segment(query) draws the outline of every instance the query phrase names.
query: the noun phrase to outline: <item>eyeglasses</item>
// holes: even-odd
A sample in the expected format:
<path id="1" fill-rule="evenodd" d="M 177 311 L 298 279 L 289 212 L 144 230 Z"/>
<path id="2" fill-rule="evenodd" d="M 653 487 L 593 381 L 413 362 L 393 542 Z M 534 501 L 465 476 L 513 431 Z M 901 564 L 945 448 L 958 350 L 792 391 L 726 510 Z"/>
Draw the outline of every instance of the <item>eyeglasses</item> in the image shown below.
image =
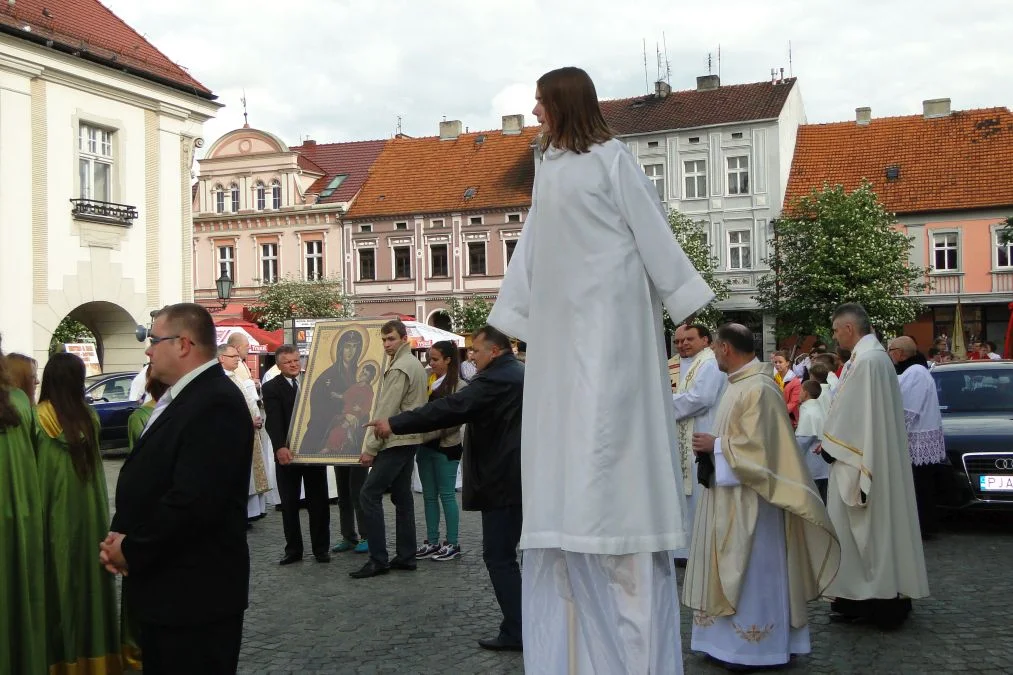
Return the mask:
<path id="1" fill-rule="evenodd" d="M 159 337 L 149 333 L 148 339 L 151 346 L 154 346 L 161 342 L 180 338 L 183 336 L 177 335 L 173 336 Z"/>
<path id="2" fill-rule="evenodd" d="M 223 354 L 222 356 L 225 358 L 231 358 L 238 359 L 242 357 L 238 354 Z"/>

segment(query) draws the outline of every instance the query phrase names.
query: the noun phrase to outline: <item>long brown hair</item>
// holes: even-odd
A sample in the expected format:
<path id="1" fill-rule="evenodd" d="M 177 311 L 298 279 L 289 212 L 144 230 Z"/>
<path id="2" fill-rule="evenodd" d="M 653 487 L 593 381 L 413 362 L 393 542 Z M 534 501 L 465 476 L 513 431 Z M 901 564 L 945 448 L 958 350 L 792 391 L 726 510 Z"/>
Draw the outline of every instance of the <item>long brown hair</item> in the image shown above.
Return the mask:
<path id="1" fill-rule="evenodd" d="M 565 67 L 545 73 L 537 81 L 538 93 L 548 120 L 549 131 L 541 138 L 541 151 L 545 151 L 550 145 L 577 153 L 589 152 L 590 146 L 608 141 L 615 135 L 608 125 L 601 112 L 594 83 L 585 71 L 576 67 Z"/>
<path id="2" fill-rule="evenodd" d="M 459 350 L 456 344 L 450 341 L 439 341 L 432 345 L 431 350 L 436 350 L 445 358 L 450 360 L 447 366 L 447 372 L 439 386 L 433 392 L 434 398 L 441 398 L 454 393 L 457 389 L 460 377 L 460 359 Z"/>
<path id="3" fill-rule="evenodd" d="M 75 471 L 82 481 L 87 481 L 92 477 L 99 459 L 99 450 L 96 440 L 96 430 L 91 410 L 86 402 L 84 393 L 85 365 L 79 357 L 70 353 L 59 353 L 53 355 L 45 366 L 41 385 L 40 402 L 48 401 L 53 407 L 68 444 L 68 448 Z"/>
<path id="4" fill-rule="evenodd" d="M 35 359 L 19 353 L 13 353 L 6 356 L 11 386 L 20 389 L 26 394 L 33 406 L 35 402 L 36 383 L 37 363 Z"/>
<path id="5" fill-rule="evenodd" d="M 11 402 L 9 389 L 12 385 L 6 359 L 0 348 L 0 432 L 10 428 L 19 426 L 21 421 L 17 411 Z"/>

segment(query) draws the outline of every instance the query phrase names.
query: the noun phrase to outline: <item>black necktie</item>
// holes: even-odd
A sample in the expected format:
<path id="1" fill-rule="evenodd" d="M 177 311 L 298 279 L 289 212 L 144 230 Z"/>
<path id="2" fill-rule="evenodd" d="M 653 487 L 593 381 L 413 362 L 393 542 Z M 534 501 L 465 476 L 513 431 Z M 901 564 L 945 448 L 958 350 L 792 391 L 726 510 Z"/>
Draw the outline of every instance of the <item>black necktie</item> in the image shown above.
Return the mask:
<path id="1" fill-rule="evenodd" d="M 296 379 L 292 377 L 291 382 L 291 384 L 295 394 L 297 395 L 298 393 L 298 383 Z"/>

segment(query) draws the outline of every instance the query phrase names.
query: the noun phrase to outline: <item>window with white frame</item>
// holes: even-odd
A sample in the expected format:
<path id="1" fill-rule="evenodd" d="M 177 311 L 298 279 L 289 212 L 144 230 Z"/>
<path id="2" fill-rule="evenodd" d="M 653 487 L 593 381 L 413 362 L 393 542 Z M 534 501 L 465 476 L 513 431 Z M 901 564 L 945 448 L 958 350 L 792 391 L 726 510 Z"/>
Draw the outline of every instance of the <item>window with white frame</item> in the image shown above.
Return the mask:
<path id="1" fill-rule="evenodd" d="M 445 223 L 444 219 L 432 219 L 430 225 L 431 228 L 441 228 L 445 227 Z"/>
<path id="2" fill-rule="evenodd" d="M 486 242 L 468 242 L 469 275 L 473 275 L 484 276 L 486 273 Z"/>
<path id="3" fill-rule="evenodd" d="M 505 240 L 505 248 L 506 264 L 509 265 L 517 245 L 517 240 Z"/>
<path id="4" fill-rule="evenodd" d="M 217 247 L 218 257 L 218 276 L 225 275 L 234 282 L 236 281 L 234 262 L 234 247 L 230 245 L 222 245 Z"/>
<path id="5" fill-rule="evenodd" d="M 933 233 L 933 269 L 937 271 L 956 271 L 958 268 L 958 233 Z"/>
<path id="6" fill-rule="evenodd" d="M 363 233 L 367 233 L 372 232 L 372 224 L 363 224 L 361 225 L 360 226 L 359 231 Z"/>
<path id="7" fill-rule="evenodd" d="M 79 128 L 79 164 L 80 198 L 108 202 L 112 202 L 112 187 L 114 162 L 113 151 L 113 132 L 86 124 L 81 124 Z"/>
<path id="8" fill-rule="evenodd" d="M 407 246 L 399 246 L 393 248 L 394 262 L 394 279 L 410 279 L 412 276 L 412 249 Z"/>
<path id="9" fill-rule="evenodd" d="M 261 245 L 261 282 L 265 284 L 277 282 L 278 278 L 278 243 L 265 243 Z"/>
<path id="10" fill-rule="evenodd" d="M 510 213 L 512 214 L 507 214 L 506 219 L 506 223 L 521 223 L 521 213 Z"/>
<path id="11" fill-rule="evenodd" d="M 665 190 L 664 164 L 652 164 L 643 166 L 644 172 L 654 185 L 662 202 L 666 199 Z"/>
<path id="12" fill-rule="evenodd" d="M 995 231 L 996 245 L 996 268 L 1013 268 L 1013 242 L 1007 243 L 1003 242 L 1002 230 Z"/>
<path id="13" fill-rule="evenodd" d="M 258 181 L 255 186 L 255 201 L 257 210 L 266 210 L 266 188 L 263 182 Z"/>
<path id="14" fill-rule="evenodd" d="M 276 210 L 280 209 L 282 205 L 282 190 L 280 182 L 276 179 L 271 182 L 272 202 L 272 208 Z"/>
<path id="15" fill-rule="evenodd" d="M 734 230 L 728 232 L 728 269 L 733 270 L 744 270 L 751 269 L 752 258 L 751 255 L 751 234 L 749 230 Z"/>
<path id="16" fill-rule="evenodd" d="M 483 225 L 483 216 L 469 216 L 469 225 Z"/>
<path id="17" fill-rule="evenodd" d="M 234 213 L 238 212 L 240 208 L 240 190 L 238 184 L 232 183 L 230 186 L 230 201 L 231 211 Z"/>
<path id="18" fill-rule="evenodd" d="M 749 177 L 748 156 L 727 157 L 728 195 L 749 194 Z"/>
<path id="19" fill-rule="evenodd" d="M 394 226 L 395 230 L 407 230 L 408 228 L 408 223 L 406 222 L 395 222 Z"/>
<path id="20" fill-rule="evenodd" d="M 322 247 L 323 242 L 320 240 L 305 241 L 305 267 L 307 280 L 315 280 L 322 279 L 324 275 L 324 271 Z"/>
<path id="21" fill-rule="evenodd" d="M 435 244 L 430 246 L 430 277 L 449 277 L 449 257 L 447 244 Z"/>
<path id="22" fill-rule="evenodd" d="M 221 184 L 214 186 L 213 191 L 214 206 L 215 212 L 220 214 L 225 212 L 225 190 Z"/>
<path id="23" fill-rule="evenodd" d="M 707 194 L 706 160 L 690 160 L 684 162 L 684 174 L 685 186 L 684 199 L 692 199 L 705 198 Z"/>
<path id="24" fill-rule="evenodd" d="M 364 248 L 358 250 L 359 276 L 359 281 L 374 281 L 376 278 L 376 250 L 372 248 Z"/>

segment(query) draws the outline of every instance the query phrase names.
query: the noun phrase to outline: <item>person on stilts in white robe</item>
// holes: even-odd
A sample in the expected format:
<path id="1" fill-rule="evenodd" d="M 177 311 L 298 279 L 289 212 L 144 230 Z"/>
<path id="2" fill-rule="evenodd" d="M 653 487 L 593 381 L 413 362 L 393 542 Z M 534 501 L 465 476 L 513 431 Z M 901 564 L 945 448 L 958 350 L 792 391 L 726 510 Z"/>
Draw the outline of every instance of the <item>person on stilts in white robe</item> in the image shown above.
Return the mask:
<path id="1" fill-rule="evenodd" d="M 672 553 L 687 543 L 674 417 L 663 337 L 662 303 L 677 323 L 707 304 L 714 295 L 674 239 L 656 190 L 627 148 L 606 126 L 590 76 L 576 67 L 547 72 L 537 83 L 535 115 L 542 127 L 541 160 L 537 167 L 530 211 L 488 323 L 527 343 L 522 438 L 523 643 L 526 673 L 674 674 L 682 672 L 678 596 Z"/>
<path id="2" fill-rule="evenodd" d="M 686 497 L 686 507 L 685 516 L 688 532 L 692 531 L 697 495 L 699 491 L 695 458 L 692 448 L 692 436 L 694 432 L 711 433 L 718 403 L 727 383 L 727 376 L 721 372 L 710 348 L 711 334 L 708 328 L 699 324 L 677 326 L 675 333 L 675 339 L 680 358 L 679 379 L 673 402 L 677 423 L 678 445 L 677 449 L 682 470 L 681 486 Z M 675 550 L 675 556 L 677 566 L 684 566 L 689 554 L 689 546 Z"/>
<path id="3" fill-rule="evenodd" d="M 714 434 L 694 433 L 693 448 L 701 456 L 700 479 L 709 486 L 700 495 L 683 592 L 684 603 L 694 611 L 691 647 L 728 666 L 771 666 L 787 664 L 793 654 L 807 654 L 811 650 L 806 602 L 816 599 L 837 573 L 841 549 L 824 506 L 796 444 L 794 432 L 771 366 L 755 359 L 752 331 L 739 324 L 727 324 L 719 329 L 712 348 L 722 371 L 728 373 L 728 385 L 717 410 Z"/>
<path id="4" fill-rule="evenodd" d="M 912 606 L 911 601 L 930 595 L 917 513 L 902 396 L 894 365 L 874 334 L 866 310 L 859 304 L 841 305 L 833 315 L 834 338 L 842 348 L 853 352 L 841 376 L 825 426 L 821 453 L 832 462 L 828 488 L 828 510 L 842 544 L 842 562 L 840 572 L 826 593 L 833 598 L 831 619 L 839 622 L 870 621 L 883 628 L 897 627 L 907 618 Z"/>

